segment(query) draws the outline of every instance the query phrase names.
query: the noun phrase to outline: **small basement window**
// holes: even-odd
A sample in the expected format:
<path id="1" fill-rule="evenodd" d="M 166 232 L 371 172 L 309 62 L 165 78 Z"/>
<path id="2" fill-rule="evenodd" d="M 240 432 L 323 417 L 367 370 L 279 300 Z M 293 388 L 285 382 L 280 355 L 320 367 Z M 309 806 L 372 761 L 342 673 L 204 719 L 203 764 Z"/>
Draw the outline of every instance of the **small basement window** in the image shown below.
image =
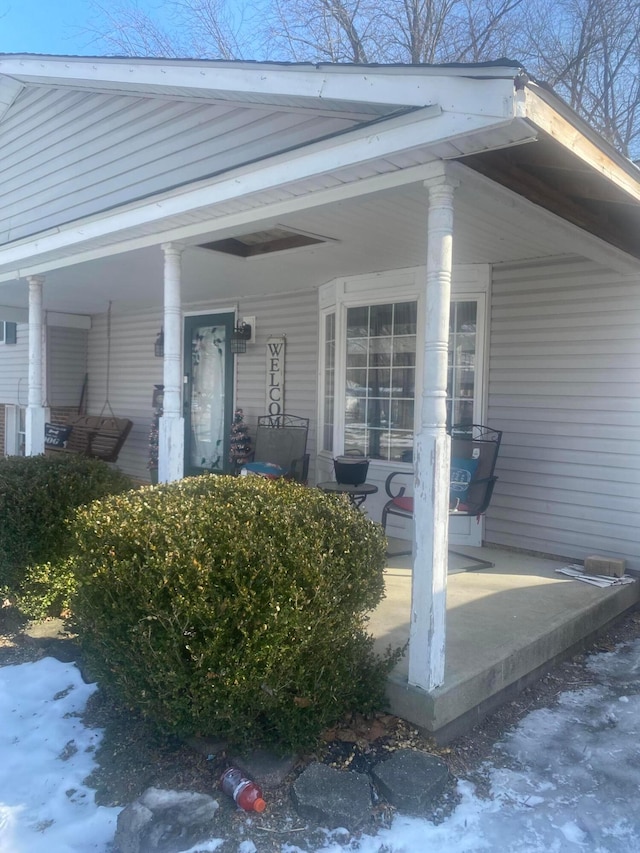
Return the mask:
<path id="1" fill-rule="evenodd" d="M 280 227 L 254 232 L 240 236 L 201 244 L 201 248 L 224 253 L 238 257 L 247 258 L 262 256 L 273 253 L 316 245 L 327 242 L 327 238 L 295 231 Z"/>

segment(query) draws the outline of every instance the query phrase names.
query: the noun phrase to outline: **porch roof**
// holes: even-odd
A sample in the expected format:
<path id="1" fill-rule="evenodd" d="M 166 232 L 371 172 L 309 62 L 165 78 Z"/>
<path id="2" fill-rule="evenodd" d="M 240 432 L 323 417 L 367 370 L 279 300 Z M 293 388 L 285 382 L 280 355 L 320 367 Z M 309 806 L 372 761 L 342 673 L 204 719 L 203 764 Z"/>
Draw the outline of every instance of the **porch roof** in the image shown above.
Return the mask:
<path id="1" fill-rule="evenodd" d="M 247 162 L 229 162 L 217 171 L 0 245 L 0 305 L 26 307 L 26 292 L 18 282 L 27 275 L 47 273 L 47 310 L 96 312 L 104 309 L 104 293 L 143 305 L 159 304 L 160 253 L 150 248 L 175 240 L 191 248 L 185 255 L 185 300 L 205 298 L 210 292 L 198 280 L 228 281 L 228 293 L 286 290 L 278 255 L 254 264 L 197 248 L 202 244 L 281 224 L 330 239 L 331 253 L 321 247 L 287 256 L 292 279 L 314 287 L 336 276 L 418 265 L 424 262 L 425 181 L 434 162 L 458 160 L 462 185 L 456 195 L 455 261 L 495 263 L 533 259 L 542 255 L 582 254 L 626 272 L 637 268 L 640 215 L 640 170 L 623 158 L 555 97 L 528 80 L 517 63 L 508 61 L 470 66 L 319 66 L 174 60 L 0 55 L 0 120 L 25 88 L 68 89 L 235 105 L 243 109 L 314 115 L 314 122 L 302 140 L 284 131 L 264 156 Z M 138 277 L 134 290 L 130 270 L 158 271 L 152 288 Z M 477 222 L 496 224 L 479 233 Z M 341 130 L 335 131 L 335 117 L 340 116 Z M 86 287 L 89 261 L 92 285 Z"/>

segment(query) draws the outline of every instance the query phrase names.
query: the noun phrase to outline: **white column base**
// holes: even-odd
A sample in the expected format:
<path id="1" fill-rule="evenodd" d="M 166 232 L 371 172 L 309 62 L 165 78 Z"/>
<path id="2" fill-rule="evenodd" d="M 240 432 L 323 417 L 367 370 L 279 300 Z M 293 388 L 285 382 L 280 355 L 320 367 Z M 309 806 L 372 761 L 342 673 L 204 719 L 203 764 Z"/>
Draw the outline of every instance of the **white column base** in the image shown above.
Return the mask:
<path id="1" fill-rule="evenodd" d="M 29 405 L 26 410 L 25 425 L 25 456 L 32 456 L 44 454 L 45 446 L 45 423 L 48 417 L 48 411 L 45 407 L 39 406 Z"/>
<path id="2" fill-rule="evenodd" d="M 159 421 L 158 481 L 163 483 L 176 481 L 184 478 L 184 427 L 185 423 L 184 418 L 169 418 L 162 416 Z"/>

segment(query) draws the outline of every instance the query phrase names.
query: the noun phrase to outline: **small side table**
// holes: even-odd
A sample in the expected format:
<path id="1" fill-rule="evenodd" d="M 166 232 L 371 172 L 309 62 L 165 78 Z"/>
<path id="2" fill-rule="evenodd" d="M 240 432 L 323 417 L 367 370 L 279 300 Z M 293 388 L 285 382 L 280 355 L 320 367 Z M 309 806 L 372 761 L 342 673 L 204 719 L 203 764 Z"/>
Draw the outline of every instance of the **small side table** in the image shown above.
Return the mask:
<path id="1" fill-rule="evenodd" d="M 353 506 L 360 507 L 364 502 L 368 496 L 378 492 L 378 488 L 375 484 L 363 483 L 358 485 L 344 484 L 338 483 L 334 481 L 327 481 L 316 484 L 318 488 L 326 493 L 339 494 L 344 494 L 348 496 Z"/>

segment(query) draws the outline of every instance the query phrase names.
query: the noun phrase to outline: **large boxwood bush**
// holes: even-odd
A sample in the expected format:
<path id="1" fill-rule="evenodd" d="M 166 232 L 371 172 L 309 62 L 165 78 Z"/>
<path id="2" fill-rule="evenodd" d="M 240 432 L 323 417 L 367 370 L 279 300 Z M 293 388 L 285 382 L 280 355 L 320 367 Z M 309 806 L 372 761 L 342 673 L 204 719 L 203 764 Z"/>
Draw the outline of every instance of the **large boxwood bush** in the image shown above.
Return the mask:
<path id="1" fill-rule="evenodd" d="M 54 456 L 10 457 L 0 459 L 0 589 L 19 600 L 29 601 L 33 608 L 31 615 L 43 615 L 48 606 L 59 610 L 68 597 L 72 577 L 64 564 L 74 542 L 67 520 L 77 508 L 105 495 L 131 488 L 131 480 L 102 461 L 71 454 L 58 454 Z"/>
<path id="2" fill-rule="evenodd" d="M 235 743 L 278 743 L 290 749 L 310 744 L 322 729 L 350 709 L 369 710 L 382 704 L 390 657 L 382 660 L 372 653 L 372 639 L 366 634 L 366 614 L 383 596 L 384 539 L 380 528 L 342 500 L 293 483 L 210 475 L 111 497 L 81 511 L 76 522 L 78 591 L 73 608 L 84 652 L 101 685 L 168 731 L 181 735 L 202 734 L 222 736 Z"/>

